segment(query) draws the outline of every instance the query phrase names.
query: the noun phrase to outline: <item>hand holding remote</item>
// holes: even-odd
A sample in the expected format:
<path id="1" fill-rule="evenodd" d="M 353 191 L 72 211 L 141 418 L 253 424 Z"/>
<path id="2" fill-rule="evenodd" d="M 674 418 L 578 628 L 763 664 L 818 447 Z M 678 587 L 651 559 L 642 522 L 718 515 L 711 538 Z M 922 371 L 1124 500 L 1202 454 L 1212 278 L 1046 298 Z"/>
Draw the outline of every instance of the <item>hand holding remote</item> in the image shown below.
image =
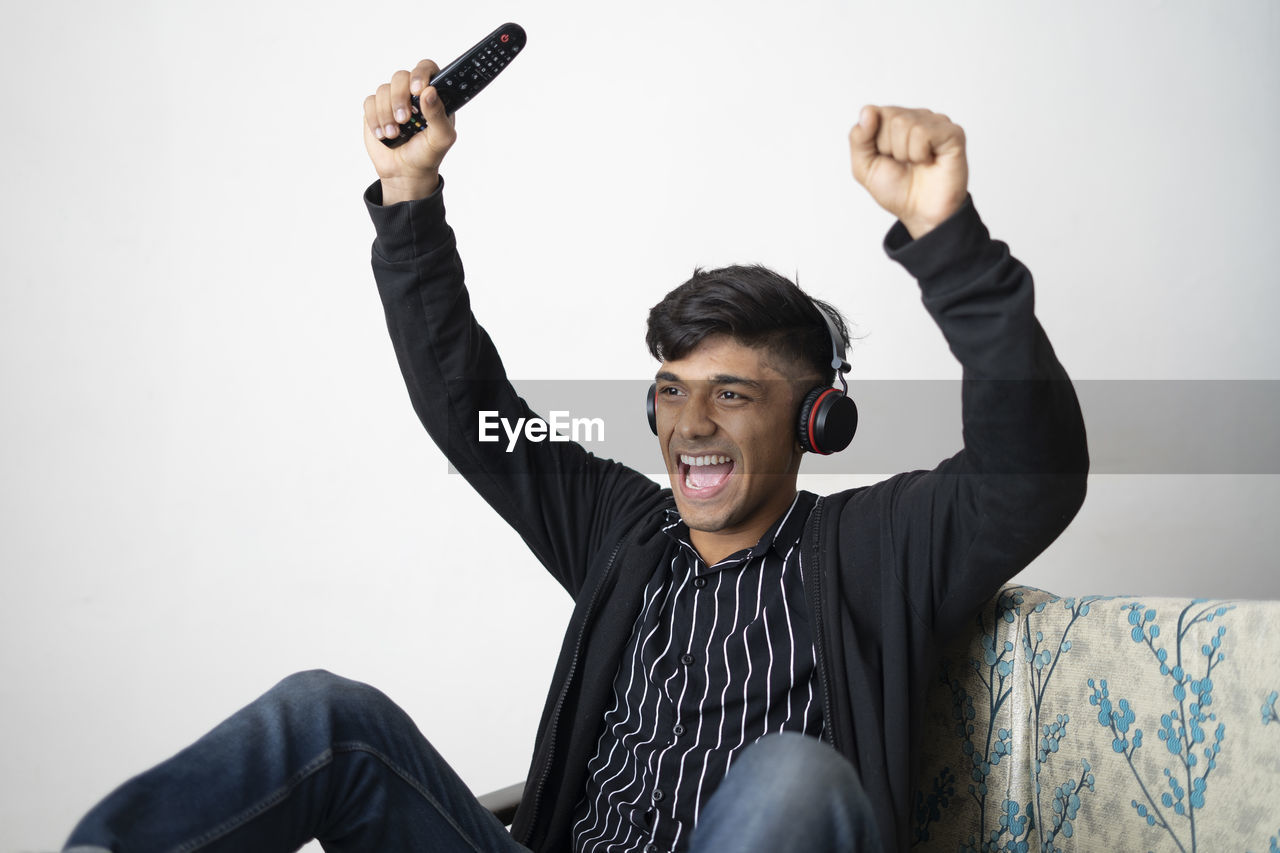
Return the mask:
<path id="1" fill-rule="evenodd" d="M 382 85 L 364 101 L 364 136 L 366 148 L 382 184 L 384 205 L 424 197 L 434 191 L 439 181 L 439 165 L 456 139 L 453 119 L 429 81 L 440 70 L 434 61 L 423 60 L 411 71 L 396 71 L 389 82 Z M 411 97 L 418 96 L 421 117 L 426 121 L 426 128 L 402 145 L 390 148 L 382 140 L 400 137 L 400 124 L 412 117 Z"/>
<path id="2" fill-rule="evenodd" d="M 412 72 L 399 71 L 365 101 L 366 147 L 382 181 L 384 204 L 422 197 L 434 191 L 439 182 L 438 167 L 456 138 L 452 114 L 483 90 L 518 54 L 526 43 L 526 34 L 521 26 L 509 22 L 500 26 L 442 69 L 430 60 L 421 61 Z"/>

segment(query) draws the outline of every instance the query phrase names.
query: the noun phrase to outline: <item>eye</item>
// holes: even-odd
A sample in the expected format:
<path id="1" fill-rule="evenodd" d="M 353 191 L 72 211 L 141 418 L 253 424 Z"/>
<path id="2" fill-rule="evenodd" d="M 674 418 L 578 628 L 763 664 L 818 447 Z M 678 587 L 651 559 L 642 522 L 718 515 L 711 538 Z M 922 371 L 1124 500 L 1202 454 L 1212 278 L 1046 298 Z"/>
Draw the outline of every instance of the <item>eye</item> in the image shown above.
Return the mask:
<path id="1" fill-rule="evenodd" d="M 660 386 L 657 393 L 661 396 L 679 396 L 682 392 L 678 386 L 673 385 Z"/>

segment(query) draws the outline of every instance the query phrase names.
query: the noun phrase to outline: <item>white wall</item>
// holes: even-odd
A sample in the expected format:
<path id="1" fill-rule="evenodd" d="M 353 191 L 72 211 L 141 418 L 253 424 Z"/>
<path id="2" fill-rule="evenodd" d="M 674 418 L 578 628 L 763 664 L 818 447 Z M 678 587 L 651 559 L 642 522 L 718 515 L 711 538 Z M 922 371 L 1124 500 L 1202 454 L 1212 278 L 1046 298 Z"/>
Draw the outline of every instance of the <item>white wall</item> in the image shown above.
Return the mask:
<path id="1" fill-rule="evenodd" d="M 521 777 L 568 603 L 517 541 L 446 467 L 413 418 L 391 353 L 367 261 L 372 232 L 359 196 L 372 177 L 360 140 L 361 100 L 381 81 L 425 55 L 445 61 L 505 19 L 525 25 L 530 45 L 512 69 L 459 117 L 460 138 L 446 165 L 449 204 L 481 315 L 517 378 L 646 377 L 654 370 L 641 342 L 646 309 L 696 265 L 761 260 L 843 306 L 864 337 L 851 355 L 862 378 L 949 378 L 958 373 L 909 280 L 879 249 L 888 219 L 849 178 L 845 135 L 863 102 L 921 105 L 945 111 L 967 128 L 974 199 L 988 224 L 1037 274 L 1039 313 L 1069 371 L 1081 379 L 1277 379 L 1277 227 L 1280 6 L 1273 2 L 841 3 L 812 0 L 620 6 L 581 2 L 453 4 L 230 2 L 7 4 L 0 52 L 5 173 L 0 306 L 0 726 L 8 737 L 0 772 L 0 852 L 54 848 L 87 807 L 116 783 L 170 754 L 289 672 L 319 666 L 377 684 L 399 701 L 477 790 Z M 1275 569 L 1277 476 L 1097 475 L 1077 523 L 1022 578 L 1052 591 L 1280 597 Z M 828 491 L 847 481 L 812 476 L 801 485 Z"/>

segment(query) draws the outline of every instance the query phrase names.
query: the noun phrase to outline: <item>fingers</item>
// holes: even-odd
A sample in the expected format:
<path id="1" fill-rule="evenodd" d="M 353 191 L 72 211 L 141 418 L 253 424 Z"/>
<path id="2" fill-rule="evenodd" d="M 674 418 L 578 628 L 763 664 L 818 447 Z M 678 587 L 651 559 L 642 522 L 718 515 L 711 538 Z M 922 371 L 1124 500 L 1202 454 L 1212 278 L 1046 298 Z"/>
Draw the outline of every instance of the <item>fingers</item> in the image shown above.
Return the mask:
<path id="1" fill-rule="evenodd" d="M 392 76 L 389 82 L 378 87 L 374 94 L 365 99 L 364 108 L 366 124 L 377 139 L 391 139 L 400 135 L 399 126 L 410 119 L 412 110 L 411 95 L 419 95 L 427 87 L 430 80 L 440 69 L 432 60 L 422 60 L 412 71 L 398 70 Z"/>
<path id="2" fill-rule="evenodd" d="M 927 163 L 932 161 L 933 155 L 931 131 L 938 127 L 937 116 L 927 110 L 907 109 L 895 107 L 886 107 L 876 140 L 879 151 L 902 163 Z"/>
<path id="3" fill-rule="evenodd" d="M 390 85 L 383 83 L 375 92 L 376 111 L 380 123 L 378 128 L 386 138 L 393 138 L 398 136 L 399 130 L 391 115 L 391 102 Z"/>
<path id="4" fill-rule="evenodd" d="M 877 142 L 877 134 L 881 120 L 880 110 L 876 107 L 868 105 L 861 109 L 858 123 L 851 129 L 849 137 L 850 143 L 852 168 L 855 179 L 864 186 L 879 153 Z"/>
<path id="5" fill-rule="evenodd" d="M 366 124 L 366 129 L 378 139 L 383 139 L 385 135 L 384 127 L 379 120 L 377 112 L 375 95 L 369 95 L 365 100 L 363 105 Z"/>
<path id="6" fill-rule="evenodd" d="M 399 134 L 399 128 L 393 118 L 391 88 L 389 84 L 384 83 L 371 95 L 366 98 L 364 104 L 364 109 L 367 125 L 377 139 L 393 138 Z"/>
<path id="7" fill-rule="evenodd" d="M 408 71 L 400 70 L 394 73 L 389 85 L 388 93 L 392 118 L 397 125 L 401 124 L 409 120 L 411 107 L 409 90 L 410 76 Z"/>
<path id="8" fill-rule="evenodd" d="M 429 128 L 443 132 L 452 129 L 452 120 L 447 116 L 445 107 L 434 87 L 429 86 L 420 94 L 420 110 Z"/>
<path id="9" fill-rule="evenodd" d="M 877 135 L 877 146 L 881 153 L 885 154 L 902 163 L 920 162 L 927 163 L 933 157 L 926 140 L 922 157 L 919 129 L 918 115 L 921 111 L 890 107 L 884 110 L 884 119 Z M 911 157 L 913 146 L 917 159 Z M 914 135 L 916 144 L 911 144 Z"/>
<path id="10" fill-rule="evenodd" d="M 430 81 L 439 71 L 438 65 L 430 60 L 422 60 L 414 69 L 410 76 L 409 94 L 418 95 L 428 86 Z"/>
<path id="11" fill-rule="evenodd" d="M 849 133 L 855 176 L 862 182 L 878 155 L 888 157 L 902 164 L 929 164 L 937 156 L 955 147 L 963 147 L 964 139 L 963 130 L 946 116 L 923 109 L 909 109 L 891 106 L 865 106 L 861 112 L 859 122 Z"/>

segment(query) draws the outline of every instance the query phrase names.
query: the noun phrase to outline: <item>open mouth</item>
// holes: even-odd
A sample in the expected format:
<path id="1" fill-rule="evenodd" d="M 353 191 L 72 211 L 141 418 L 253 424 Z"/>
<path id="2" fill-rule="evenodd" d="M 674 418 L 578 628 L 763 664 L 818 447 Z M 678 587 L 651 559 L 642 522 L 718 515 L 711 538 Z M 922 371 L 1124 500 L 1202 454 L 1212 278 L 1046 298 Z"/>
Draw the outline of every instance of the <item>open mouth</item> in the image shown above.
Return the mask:
<path id="1" fill-rule="evenodd" d="M 711 497 L 722 489 L 728 481 L 736 465 L 729 456 L 716 454 L 699 456 L 680 454 L 679 460 L 680 483 L 684 492 L 689 496 L 701 498 Z"/>

